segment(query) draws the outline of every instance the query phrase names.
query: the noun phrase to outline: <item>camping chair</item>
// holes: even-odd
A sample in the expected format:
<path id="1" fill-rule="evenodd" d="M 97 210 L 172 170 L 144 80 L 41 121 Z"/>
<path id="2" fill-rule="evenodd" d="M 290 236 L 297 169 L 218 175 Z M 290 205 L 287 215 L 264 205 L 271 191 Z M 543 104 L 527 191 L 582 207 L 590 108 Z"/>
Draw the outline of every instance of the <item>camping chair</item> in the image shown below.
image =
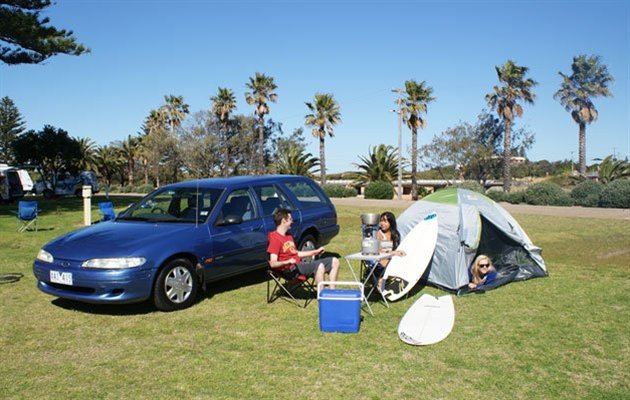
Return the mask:
<path id="1" fill-rule="evenodd" d="M 27 230 L 32 226 L 34 226 L 36 232 L 37 230 L 37 219 L 39 210 L 37 201 L 19 201 L 18 206 L 18 210 L 16 214 L 17 231 L 21 233 Z"/>
<path id="2" fill-rule="evenodd" d="M 310 277 L 300 274 L 291 278 L 284 276 L 281 271 L 275 270 L 269 267 L 267 271 L 271 279 L 267 280 L 267 304 L 271 303 L 280 297 L 282 297 L 283 292 L 289 296 L 284 298 L 305 309 L 309 303 L 314 297 L 316 290 L 314 284 L 314 277 Z M 306 298 L 302 306 L 301 300 L 294 296 L 298 290 L 304 290 Z M 272 279 L 274 283 L 273 289 L 271 289 Z"/>
<path id="3" fill-rule="evenodd" d="M 115 219 L 116 215 L 113 207 L 113 203 L 111 202 L 100 202 L 99 204 L 98 202 L 99 210 L 99 211 L 102 216 L 101 221 L 107 221 Z"/>

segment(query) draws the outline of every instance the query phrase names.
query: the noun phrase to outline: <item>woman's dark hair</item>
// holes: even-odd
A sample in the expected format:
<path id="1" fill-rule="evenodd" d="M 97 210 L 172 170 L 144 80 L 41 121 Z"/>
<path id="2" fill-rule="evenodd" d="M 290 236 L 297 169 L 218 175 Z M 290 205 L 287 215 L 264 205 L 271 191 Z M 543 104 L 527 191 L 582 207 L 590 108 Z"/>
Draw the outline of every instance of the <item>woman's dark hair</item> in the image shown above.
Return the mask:
<path id="1" fill-rule="evenodd" d="M 381 214 L 380 218 L 385 218 L 390 225 L 391 236 L 393 244 L 393 248 L 394 250 L 399 246 L 400 242 L 400 233 L 398 232 L 396 218 L 392 212 L 386 211 Z"/>

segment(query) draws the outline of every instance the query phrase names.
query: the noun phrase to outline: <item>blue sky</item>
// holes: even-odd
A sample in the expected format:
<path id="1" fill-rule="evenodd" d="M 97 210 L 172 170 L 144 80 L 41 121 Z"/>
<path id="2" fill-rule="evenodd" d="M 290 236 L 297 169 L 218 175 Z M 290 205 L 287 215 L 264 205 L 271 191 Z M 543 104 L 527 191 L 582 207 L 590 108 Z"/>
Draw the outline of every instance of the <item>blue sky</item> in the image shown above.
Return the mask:
<path id="1" fill-rule="evenodd" d="M 138 132 L 149 111 L 162 105 L 165 94 L 183 95 L 192 112 L 208 109 L 218 86 L 232 88 L 237 96 L 238 113 L 251 114 L 254 110 L 244 102 L 245 82 L 258 70 L 274 77 L 278 86 L 279 103 L 271 104 L 271 118 L 282 123 L 286 134 L 303 125 L 306 106 L 316 92 L 332 92 L 342 107 L 342 123 L 336 128 L 335 137 L 326 139 L 328 172 L 348 171 L 370 147 L 381 143 L 397 145 L 397 120 L 391 88 L 402 87 L 406 79 L 424 80 L 433 87 L 436 101 L 429 106 L 426 129 L 420 132 L 420 145 L 428 143 L 433 136 L 462 121 L 474 122 L 485 103 L 484 96 L 498 83 L 494 67 L 510 59 L 530 68 L 530 76 L 537 81 L 535 106 L 526 106 L 524 116 L 516 122 L 535 133 L 536 142 L 528 155 L 531 160 L 578 159 L 578 127 L 552 96 L 560 84 L 559 70 L 569 74 L 572 57 L 579 54 L 599 54 L 616 79 L 611 87 L 614 97 L 594 100 L 601 118 L 587 128 L 587 163 L 615 152 L 618 157 L 630 157 L 630 2 L 624 0 L 572 1 L 215 1 L 59 1 L 46 12 L 54 26 L 73 30 L 78 40 L 91 48 L 93 53 L 79 57 L 57 56 L 40 65 L 0 66 L 0 96 L 11 96 L 31 129 L 41 129 L 45 123 L 67 130 L 74 137 L 89 137 L 103 145 Z M 318 156 L 318 144 L 306 128 L 308 151 Z M 411 142 L 409 129 L 403 129 L 403 150 L 406 155 Z"/>

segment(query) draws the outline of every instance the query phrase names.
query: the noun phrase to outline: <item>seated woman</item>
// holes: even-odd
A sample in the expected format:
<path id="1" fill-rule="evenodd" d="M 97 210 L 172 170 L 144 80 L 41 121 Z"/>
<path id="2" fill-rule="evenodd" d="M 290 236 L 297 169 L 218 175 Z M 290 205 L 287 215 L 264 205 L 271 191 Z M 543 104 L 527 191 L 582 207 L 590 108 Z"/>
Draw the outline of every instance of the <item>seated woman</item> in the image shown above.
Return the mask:
<path id="1" fill-rule="evenodd" d="M 398 232 L 396 219 L 393 213 L 386 211 L 381 214 L 379 224 L 379 229 L 377 236 L 380 242 L 380 250 L 381 254 L 388 253 L 398 256 L 406 256 L 405 252 L 397 249 L 400 243 L 400 233 Z M 378 279 L 378 283 L 379 289 L 383 287 L 382 277 L 383 277 L 385 269 L 390 261 L 389 259 L 384 259 L 372 266 L 375 268 L 374 274 Z"/>
<path id="2" fill-rule="evenodd" d="M 485 285 L 492 283 L 496 278 L 497 272 L 493 265 L 491 260 L 488 256 L 484 255 L 479 255 L 475 260 L 469 271 L 469 276 L 470 282 L 468 285 L 469 288 L 474 289 L 479 288 Z"/>

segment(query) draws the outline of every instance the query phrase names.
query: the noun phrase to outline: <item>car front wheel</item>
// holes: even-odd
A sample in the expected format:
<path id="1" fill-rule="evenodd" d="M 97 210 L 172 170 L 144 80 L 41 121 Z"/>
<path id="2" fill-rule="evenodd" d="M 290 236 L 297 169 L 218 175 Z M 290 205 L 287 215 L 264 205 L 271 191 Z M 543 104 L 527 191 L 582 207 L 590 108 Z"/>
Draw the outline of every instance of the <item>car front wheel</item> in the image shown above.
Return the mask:
<path id="1" fill-rule="evenodd" d="M 311 235 L 309 234 L 302 238 L 298 247 L 300 252 L 308 251 L 313 250 L 317 248 L 317 242 L 315 238 Z M 304 261 L 309 262 L 314 260 L 314 259 L 313 255 L 309 257 L 302 257 L 303 262 Z"/>
<path id="2" fill-rule="evenodd" d="M 154 293 L 153 297 L 155 306 L 162 311 L 170 311 L 183 309 L 192 305 L 196 298 L 199 286 L 198 278 L 190 261 L 186 259 L 176 259 L 170 261 L 160 272 L 154 284 Z"/>

